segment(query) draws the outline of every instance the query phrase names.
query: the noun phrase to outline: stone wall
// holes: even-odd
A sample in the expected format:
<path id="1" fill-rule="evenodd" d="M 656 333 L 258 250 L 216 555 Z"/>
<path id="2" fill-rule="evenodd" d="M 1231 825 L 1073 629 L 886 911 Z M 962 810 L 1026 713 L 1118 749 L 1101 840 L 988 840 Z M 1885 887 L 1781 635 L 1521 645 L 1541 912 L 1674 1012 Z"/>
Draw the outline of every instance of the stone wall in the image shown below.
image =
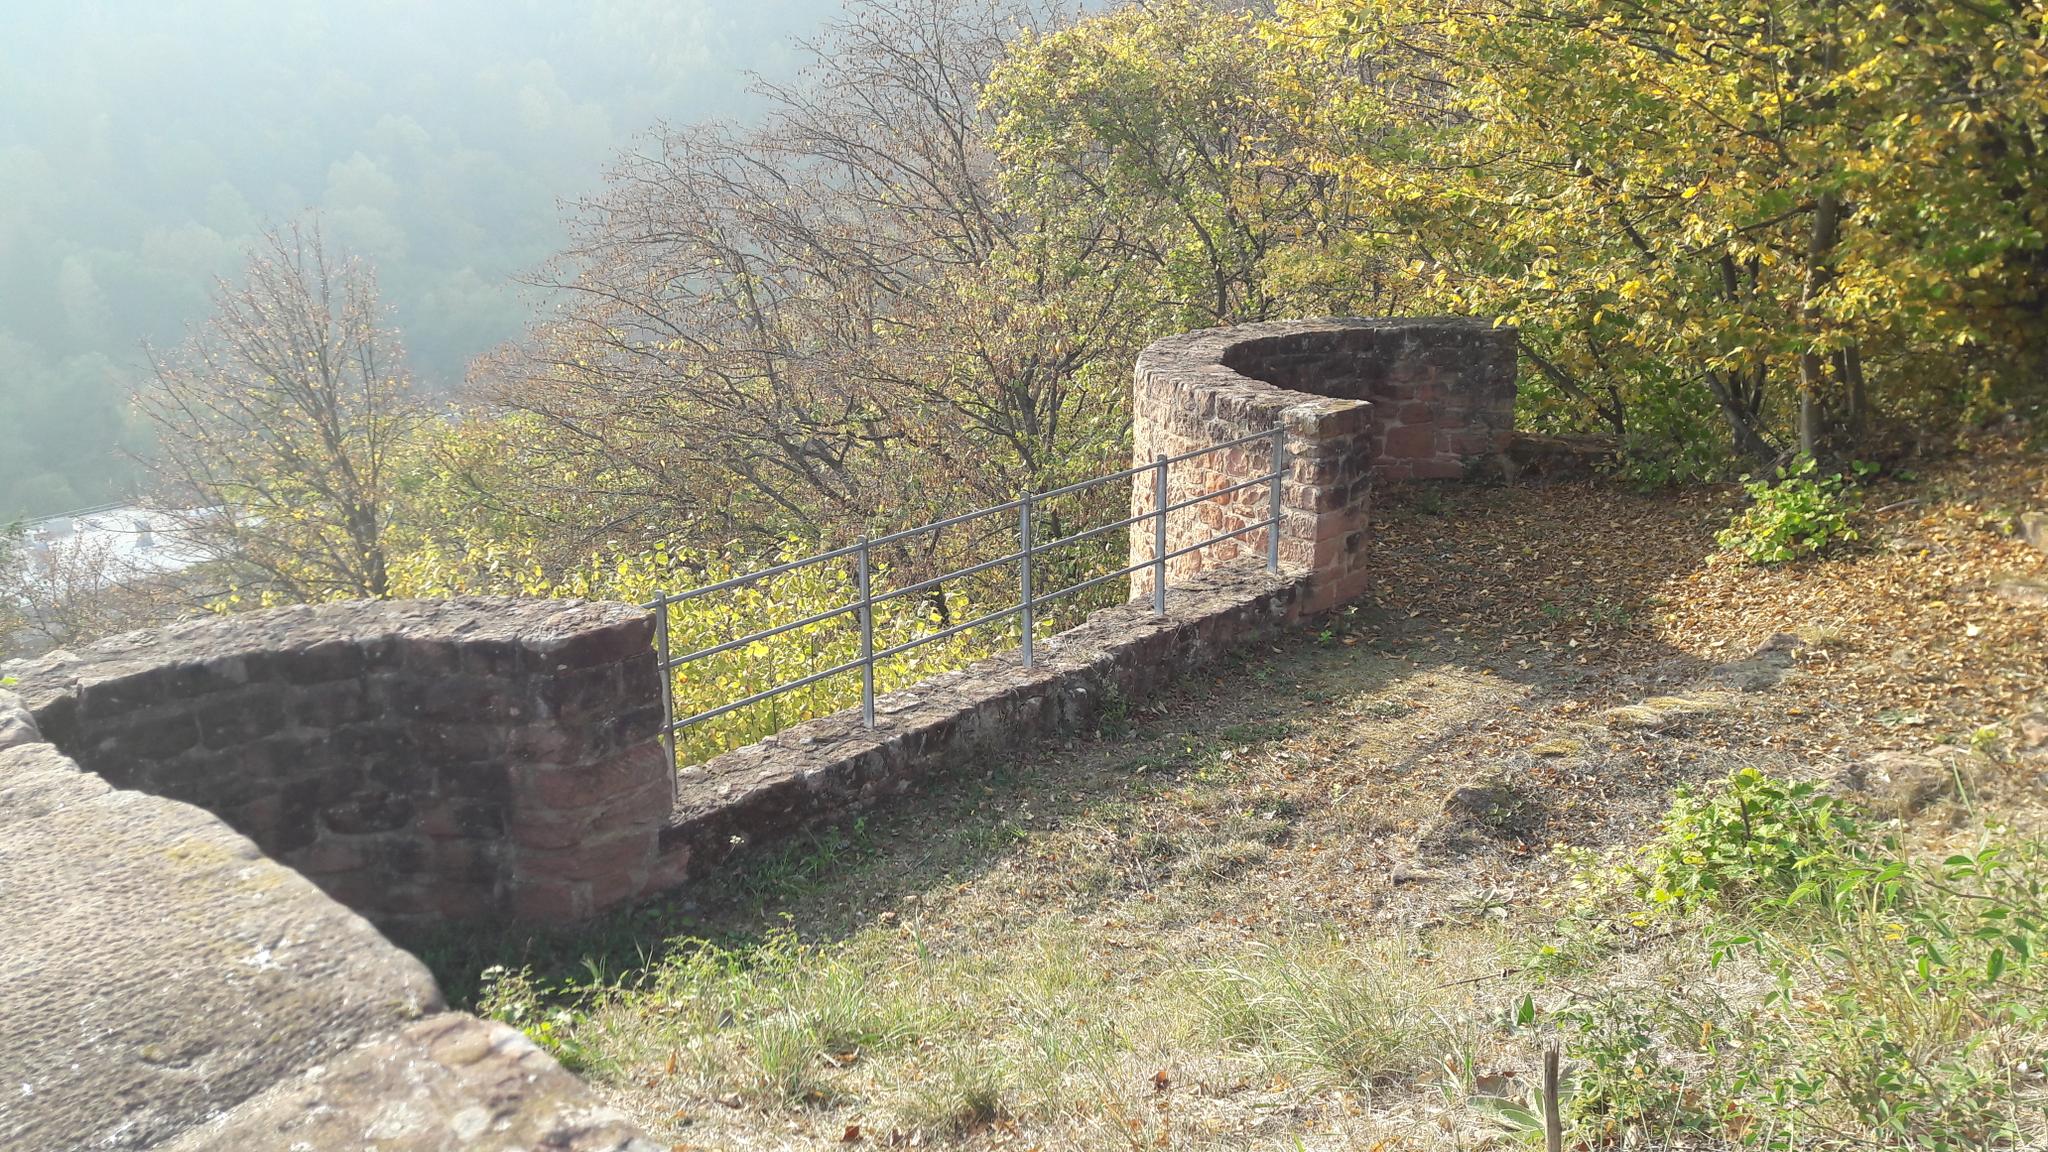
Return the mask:
<path id="1" fill-rule="evenodd" d="M 648 888 L 674 780 L 658 737 L 663 711 L 647 613 L 619 604 L 474 599 L 293 607 L 132 633 L 14 669 L 21 693 L 48 738 L 110 784 L 204 807 L 343 903 L 384 923 L 511 916 L 546 921 L 570 920 L 639 895 Z"/>
<path id="2" fill-rule="evenodd" d="M 1311 578 L 1307 609 L 1323 610 L 1362 595 L 1371 582 L 1364 563 L 1374 481 L 1462 478 L 1499 460 L 1512 438 L 1517 341 L 1513 330 L 1470 319 L 1378 320 L 1348 318 L 1256 324 L 1186 333 L 1155 342 L 1138 358 L 1134 394 L 1134 464 L 1145 464 L 1283 425 L 1288 456 L 1280 531 L 1282 568 Z M 1226 532 L 1244 532 L 1231 542 L 1170 560 L 1168 582 L 1266 549 L 1265 530 L 1243 531 L 1268 518 L 1268 492 L 1255 486 L 1169 515 L 1168 553 Z M 1262 442 L 1203 455 L 1170 469 L 1169 503 L 1178 503 L 1270 472 L 1271 451 Z M 1154 556 L 1153 526 L 1140 522 L 1130 530 L 1132 563 Z M 1154 509 L 1152 478 L 1141 472 L 1133 483 L 1133 515 Z M 1150 592 L 1150 572 L 1133 575 L 1134 596 Z"/>
<path id="3" fill-rule="evenodd" d="M 1148 605 L 1128 604 L 1098 610 L 1083 624 L 1039 643 L 1035 665 L 1025 669 L 1015 653 L 1000 655 L 877 698 L 877 728 L 866 730 L 856 709 L 809 721 L 683 772 L 674 817 L 662 836 L 662 874 L 667 882 L 680 885 L 722 863 L 739 850 L 768 843 L 910 793 L 920 780 L 989 756 L 1011 754 L 1041 738 L 1089 729 L 1109 702 L 1135 703 L 1189 670 L 1204 667 L 1241 646 L 1274 635 L 1300 618 L 1304 581 L 1241 564 L 1217 569 L 1173 586 L 1165 615 L 1152 614 Z"/>
<path id="4" fill-rule="evenodd" d="M 279 1152 L 432 1152 L 516 1148 L 580 1152 L 655 1152 L 631 1125 L 517 1031 L 447 1010 L 426 969 L 366 923 L 207 812 L 176 801 L 115 788 L 43 742 L 26 707 L 0 694 L 0 984 L 0 1015 L 10 1030 L 0 1053 L 0 1148 Z"/>

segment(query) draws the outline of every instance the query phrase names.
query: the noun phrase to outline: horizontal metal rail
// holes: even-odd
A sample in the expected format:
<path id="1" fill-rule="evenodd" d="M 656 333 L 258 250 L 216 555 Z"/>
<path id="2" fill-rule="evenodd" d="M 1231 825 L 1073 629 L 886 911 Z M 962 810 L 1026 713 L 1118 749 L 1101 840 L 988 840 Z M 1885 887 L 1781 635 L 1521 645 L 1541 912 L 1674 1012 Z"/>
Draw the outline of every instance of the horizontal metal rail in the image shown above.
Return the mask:
<path id="1" fill-rule="evenodd" d="M 1117 578 L 1129 576 L 1152 566 L 1152 561 L 1148 560 L 1112 572 L 1100 575 L 1034 598 L 1034 605 L 1041 605 L 1049 603 L 1061 597 L 1079 592 Z"/>
<path id="2" fill-rule="evenodd" d="M 855 602 L 823 611 L 801 619 L 749 634 L 736 639 L 691 652 L 662 662 L 663 671 L 669 671 L 684 664 L 727 652 L 807 626 L 861 610 L 861 602 Z"/>
<path id="3" fill-rule="evenodd" d="M 1024 558 L 1024 553 L 1018 552 L 933 577 L 880 594 L 871 597 L 871 603 L 880 603 L 910 595 L 958 578 L 978 574 L 989 569 L 1019 562 Z M 1034 552 L 1043 551 L 1043 547 L 1034 548 Z"/>
<path id="4" fill-rule="evenodd" d="M 664 694 L 664 734 L 672 759 L 680 730 L 852 671 L 861 673 L 862 716 L 869 728 L 875 726 L 875 666 L 883 660 L 1012 618 L 1019 626 L 1020 657 L 1027 668 L 1033 665 L 1037 609 L 1112 581 L 1149 571 L 1153 582 L 1151 606 L 1155 614 L 1166 612 L 1167 562 L 1261 530 L 1267 533 L 1267 568 L 1277 572 L 1279 527 L 1282 521 L 1281 489 L 1287 470 L 1284 430 L 1275 428 L 1173 455 L 1157 455 L 1153 461 L 851 544 L 682 591 L 664 594 L 645 605 L 656 612 L 657 665 L 668 680 Z M 858 657 L 678 719 L 673 674 L 687 665 L 849 615 L 857 617 L 860 653 Z M 803 569 L 838 560 L 853 560 L 858 593 L 854 601 L 675 656 L 670 608 L 705 596 L 737 590 Z M 1016 551 L 884 591 L 875 590 L 874 549 L 1008 512 L 1015 514 Z M 1014 564 L 1018 567 L 1017 598 L 1010 605 L 886 647 L 875 646 L 875 606 Z M 1035 559 L 1051 551 L 1147 523 L 1152 527 L 1150 557 L 1057 589 L 1035 591 Z M 1049 541 L 1035 541 L 1035 521 L 1047 500 L 1150 475 L 1151 508 Z M 1259 442 L 1271 444 L 1271 465 L 1261 474 L 1175 501 L 1170 499 L 1169 473 L 1173 466 L 1209 454 Z M 1267 489 L 1267 517 L 1189 545 L 1169 549 L 1168 517 L 1173 513 L 1262 486 Z"/>
<path id="5" fill-rule="evenodd" d="M 673 728 L 678 729 L 713 718 L 762 701 L 862 667 L 865 661 L 858 658 L 805 676 L 799 679 L 780 684 L 717 707 L 703 711 L 675 722 Z"/>
<path id="6" fill-rule="evenodd" d="M 791 561 L 708 585 L 662 596 L 644 606 L 652 608 L 658 605 L 680 603 L 711 594 L 731 590 L 824 562 L 856 556 L 865 548 L 870 550 L 921 534 L 934 532 L 951 526 L 1018 508 L 1021 500 L 1013 500 L 1003 504 L 972 511 L 942 520 Z"/>
<path id="7" fill-rule="evenodd" d="M 1002 619 L 1018 615 L 1022 609 L 1021 604 L 993 611 L 963 623 L 949 626 L 940 631 L 917 637 L 905 642 L 877 651 L 873 658 L 879 660 L 957 635 Z"/>
<path id="8" fill-rule="evenodd" d="M 1035 494 L 1034 501 L 1042 501 L 1116 481 L 1126 479 L 1150 471 L 1156 465 L 1145 464 L 1104 475 L 1080 481 Z"/>
<path id="9" fill-rule="evenodd" d="M 1098 535 L 1146 521 L 1154 518 L 1156 514 L 1152 512 L 1145 512 L 1048 542 L 1034 546 L 1034 553 L 1044 553 L 1056 548 L 1080 542 Z"/>

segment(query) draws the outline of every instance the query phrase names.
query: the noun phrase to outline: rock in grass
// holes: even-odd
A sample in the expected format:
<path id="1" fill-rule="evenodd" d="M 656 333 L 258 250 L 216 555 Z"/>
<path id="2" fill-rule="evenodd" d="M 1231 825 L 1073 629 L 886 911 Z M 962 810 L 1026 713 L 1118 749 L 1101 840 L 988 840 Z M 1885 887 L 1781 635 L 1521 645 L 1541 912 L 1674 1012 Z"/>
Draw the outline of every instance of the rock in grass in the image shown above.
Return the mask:
<path id="1" fill-rule="evenodd" d="M 2034 548 L 2044 553 L 2048 553 L 2048 512 L 2028 511 L 2020 514 L 2016 524 L 2018 537 Z"/>
<path id="2" fill-rule="evenodd" d="M 1639 703 L 1610 709 L 1600 714 L 1599 721 L 1610 730 L 1664 731 L 1689 718 L 1718 713 L 1726 710 L 1726 699 L 1715 694 L 1708 693 L 1689 696 L 1663 696 L 1650 698 Z"/>
<path id="3" fill-rule="evenodd" d="M 2015 753 L 2024 758 L 2037 758 L 2048 759 L 2048 711 L 2029 713 L 2017 719 L 2014 723 Z"/>
<path id="4" fill-rule="evenodd" d="M 1525 836 L 1536 826 L 1540 814 L 1534 802 L 1505 779 L 1494 777 L 1471 781 L 1457 786 L 1447 793 L 1442 803 L 1442 815 L 1425 838 L 1443 843 L 1465 838 L 1465 833 L 1478 833 L 1489 837 L 1509 839 Z"/>
<path id="5" fill-rule="evenodd" d="M 1804 645 L 1798 637 L 1780 632 L 1772 636 L 1747 658 L 1720 665 L 1709 671 L 1704 678 L 1706 682 L 1741 692 L 1760 692 L 1777 685 L 1794 663 L 1798 652 Z"/>
<path id="6" fill-rule="evenodd" d="M 1886 818 L 1906 818 L 1921 812 L 1931 804 L 1954 795 L 1958 783 L 1956 766 L 1950 759 L 1931 754 L 1900 751 L 1887 751 L 1873 754 L 1849 766 L 1837 779 L 1838 789 L 1874 814 Z"/>
<path id="7" fill-rule="evenodd" d="M 1990 589 L 1994 595 L 2012 604 L 2029 607 L 2048 607 L 2048 579 L 2020 574 L 2007 574 L 1991 581 Z"/>

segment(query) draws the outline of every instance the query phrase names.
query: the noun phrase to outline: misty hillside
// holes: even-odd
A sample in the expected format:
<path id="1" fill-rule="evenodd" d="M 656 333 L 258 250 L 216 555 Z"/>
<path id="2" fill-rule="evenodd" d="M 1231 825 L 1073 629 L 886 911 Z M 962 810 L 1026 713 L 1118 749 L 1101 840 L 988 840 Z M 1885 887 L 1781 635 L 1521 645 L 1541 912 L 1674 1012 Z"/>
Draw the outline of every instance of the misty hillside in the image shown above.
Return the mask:
<path id="1" fill-rule="evenodd" d="M 130 477 L 117 446 L 139 447 L 124 398 L 144 366 L 142 342 L 171 343 L 204 315 L 211 276 L 232 273 L 262 226 L 316 208 L 331 239 L 374 262 L 417 375 L 429 385 L 458 380 L 469 357 L 516 335 L 531 311 L 512 279 L 562 247 L 558 200 L 590 191 L 611 157 L 657 121 L 745 114 L 747 71 L 786 76 L 797 60 L 795 45 L 839 7 L 835 0 L 602 0 L 580 4 L 495 0 L 221 0 L 126 4 L 13 0 L 0 6 L 0 520 L 84 506 L 120 495 Z"/>

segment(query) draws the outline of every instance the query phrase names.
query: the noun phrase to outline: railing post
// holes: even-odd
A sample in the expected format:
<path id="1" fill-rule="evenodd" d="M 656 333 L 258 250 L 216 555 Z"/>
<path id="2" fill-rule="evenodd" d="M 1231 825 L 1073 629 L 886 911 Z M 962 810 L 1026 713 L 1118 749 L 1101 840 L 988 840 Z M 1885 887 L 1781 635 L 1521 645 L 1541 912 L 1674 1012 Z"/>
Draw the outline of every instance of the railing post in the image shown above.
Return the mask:
<path id="1" fill-rule="evenodd" d="M 1279 573 L 1279 545 L 1282 514 L 1282 476 L 1288 466 L 1284 424 L 1274 428 L 1272 435 L 1271 476 L 1269 498 L 1269 518 L 1266 566 L 1268 573 Z"/>
<path id="2" fill-rule="evenodd" d="M 1153 613 L 1163 615 L 1166 611 L 1167 567 L 1166 559 L 1168 548 L 1167 508 L 1169 503 L 1168 457 L 1163 453 L 1156 455 L 1154 481 L 1154 507 Z"/>
<path id="3" fill-rule="evenodd" d="M 656 601 L 656 645 L 663 709 L 663 740 L 668 754 L 671 800 L 673 806 L 677 786 L 676 773 L 676 738 L 674 708 L 674 670 L 669 666 L 670 654 L 669 622 L 670 602 L 666 594 Z"/>
<path id="4" fill-rule="evenodd" d="M 870 552 L 869 542 L 864 535 L 857 553 L 857 580 L 859 597 L 860 657 L 862 664 L 862 709 L 865 728 L 875 728 L 875 691 L 873 645 L 873 627 Z"/>
<path id="5" fill-rule="evenodd" d="M 1021 655 L 1023 668 L 1032 668 L 1034 662 L 1033 557 L 1032 496 L 1028 491 L 1021 497 L 1019 526 L 1020 548 L 1020 587 Z"/>

